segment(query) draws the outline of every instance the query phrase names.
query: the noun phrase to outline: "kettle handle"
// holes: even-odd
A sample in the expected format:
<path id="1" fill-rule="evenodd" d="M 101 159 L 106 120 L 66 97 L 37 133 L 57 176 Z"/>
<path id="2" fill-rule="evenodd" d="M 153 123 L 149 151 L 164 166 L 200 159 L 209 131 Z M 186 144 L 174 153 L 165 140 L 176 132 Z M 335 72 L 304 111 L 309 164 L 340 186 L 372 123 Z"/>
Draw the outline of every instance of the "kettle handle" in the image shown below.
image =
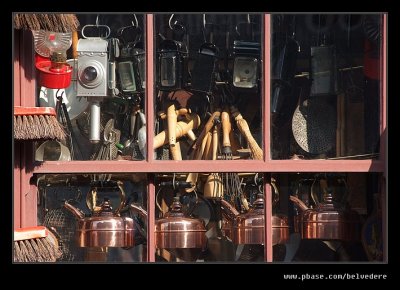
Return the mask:
<path id="1" fill-rule="evenodd" d="M 96 191 L 97 193 L 96 187 L 90 189 L 86 196 L 86 203 L 87 207 L 93 212 L 96 211 L 97 206 L 96 205 Z M 122 210 L 126 202 L 126 196 L 125 192 L 123 188 L 123 182 L 118 180 L 117 182 L 117 186 L 119 190 L 120 202 L 119 206 L 118 207 L 115 211 L 114 213 L 115 215 L 119 215 L 121 210 Z M 92 197 L 93 201 L 90 200 L 90 197 Z M 100 207 L 98 207 L 99 211 Z M 92 193 L 92 195 L 89 194 Z"/>
<path id="2" fill-rule="evenodd" d="M 311 197 L 317 207 L 319 205 L 319 201 L 317 196 L 314 190 L 314 187 L 317 180 L 316 176 L 311 186 Z"/>
<path id="3" fill-rule="evenodd" d="M 280 198 L 280 194 L 277 186 L 276 185 L 276 180 L 273 178 L 271 178 L 270 186 L 271 185 L 273 187 L 274 191 L 274 197 L 272 202 L 272 206 L 275 206 L 278 202 Z"/>
<path id="4" fill-rule="evenodd" d="M 120 212 L 124 206 L 126 202 L 126 196 L 125 192 L 123 188 L 123 182 L 118 180 L 117 183 L 118 189 L 119 187 L 120 199 L 121 201 L 119 206 L 114 213 L 115 215 L 119 215 Z"/>

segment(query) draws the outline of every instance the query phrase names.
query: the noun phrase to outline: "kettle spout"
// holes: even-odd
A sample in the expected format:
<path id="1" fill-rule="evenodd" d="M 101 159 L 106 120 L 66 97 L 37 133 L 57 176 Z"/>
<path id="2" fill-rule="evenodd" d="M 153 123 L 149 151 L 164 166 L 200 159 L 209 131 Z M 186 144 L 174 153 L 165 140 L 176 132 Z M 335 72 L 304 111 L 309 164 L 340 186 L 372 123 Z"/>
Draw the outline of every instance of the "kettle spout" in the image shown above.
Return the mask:
<path id="1" fill-rule="evenodd" d="M 290 195 L 289 197 L 292 202 L 302 211 L 305 211 L 309 209 L 305 203 L 301 200 L 295 196 Z"/>
<path id="2" fill-rule="evenodd" d="M 136 213 L 140 215 L 143 220 L 146 221 L 148 216 L 147 211 L 141 207 L 132 203 L 131 202 L 130 206 L 132 210 Z"/>
<path id="3" fill-rule="evenodd" d="M 230 220 L 234 220 L 239 214 L 239 213 L 230 203 L 223 199 L 221 199 L 221 207 L 223 214 L 226 218 Z"/>
<path id="4" fill-rule="evenodd" d="M 83 219 L 85 216 L 83 212 L 79 209 L 73 206 L 69 203 L 67 202 L 69 201 L 65 201 L 64 206 L 64 207 L 72 213 L 75 217 L 79 219 Z"/>

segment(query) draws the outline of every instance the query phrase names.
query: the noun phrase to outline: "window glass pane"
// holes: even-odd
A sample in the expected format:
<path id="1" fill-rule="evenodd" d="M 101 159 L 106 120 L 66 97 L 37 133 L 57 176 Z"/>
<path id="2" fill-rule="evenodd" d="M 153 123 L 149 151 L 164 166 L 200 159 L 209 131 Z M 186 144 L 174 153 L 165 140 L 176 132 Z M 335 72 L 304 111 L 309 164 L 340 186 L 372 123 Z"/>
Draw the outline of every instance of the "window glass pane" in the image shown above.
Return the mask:
<path id="1" fill-rule="evenodd" d="M 264 262 L 264 210 L 263 175 L 254 173 L 166 173 L 156 175 L 156 204 L 155 229 L 156 261 L 162 262 Z M 284 235 L 288 237 L 288 226 Z M 283 238 L 278 242 L 283 242 Z"/>
<path id="2" fill-rule="evenodd" d="M 262 18 L 260 14 L 155 14 L 155 81 L 155 138 L 154 147 L 156 151 L 155 158 L 159 160 L 202 160 L 263 159 L 262 116 L 263 101 L 262 94 L 262 45 L 263 41 Z"/>
<path id="3" fill-rule="evenodd" d="M 382 14 L 273 14 L 271 18 L 272 25 L 271 50 L 271 159 L 289 159 L 293 158 L 316 159 L 365 159 L 376 158 L 379 151 L 380 129 L 380 108 L 381 56 Z"/>
<path id="4" fill-rule="evenodd" d="M 40 71 L 36 69 L 38 86 L 37 102 L 40 107 L 53 107 L 57 109 L 57 118 L 66 133 L 66 140 L 41 141 L 37 143 L 35 155 L 36 161 L 81 160 L 141 160 L 145 159 L 146 136 L 144 99 L 145 93 L 145 31 L 143 14 L 98 14 L 81 14 L 77 14 L 81 29 L 78 33 L 78 42 L 71 47 L 77 46 L 77 58 L 73 58 L 74 52 L 68 47 L 66 63 L 72 67 L 72 78 L 67 87 L 59 81 L 48 83 Z M 40 38 L 45 38 L 48 32 L 34 34 L 36 43 L 41 43 Z"/>
<path id="5" fill-rule="evenodd" d="M 340 263 L 351 262 L 372 262 L 383 261 L 385 228 L 383 228 L 385 215 L 381 212 L 386 203 L 384 190 L 382 186 L 382 175 L 377 173 L 307 173 L 291 174 L 284 173 L 280 174 L 273 174 L 279 194 L 279 200 L 273 207 L 273 232 L 274 230 L 274 220 L 287 218 L 290 232 L 290 237 L 285 245 L 279 244 L 273 246 L 273 260 L 289 262 L 336 262 Z"/>
<path id="6" fill-rule="evenodd" d="M 38 225 L 44 225 L 58 241 L 60 254 L 56 260 L 61 263 L 70 262 L 147 262 L 147 220 L 146 216 L 138 214 L 137 207 L 145 212 L 147 207 L 147 182 L 146 175 L 140 174 L 101 174 L 73 175 L 63 174 L 53 175 L 49 174 L 37 176 L 39 181 L 38 193 Z"/>

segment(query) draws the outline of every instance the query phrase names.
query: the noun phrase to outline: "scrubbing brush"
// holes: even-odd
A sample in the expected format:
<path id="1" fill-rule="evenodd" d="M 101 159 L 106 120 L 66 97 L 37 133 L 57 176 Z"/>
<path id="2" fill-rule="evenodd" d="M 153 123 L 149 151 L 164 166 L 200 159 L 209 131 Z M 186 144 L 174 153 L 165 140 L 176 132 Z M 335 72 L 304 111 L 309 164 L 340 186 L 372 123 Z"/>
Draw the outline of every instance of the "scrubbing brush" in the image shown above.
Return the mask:
<path id="1" fill-rule="evenodd" d="M 53 234 L 49 232 L 47 228 L 43 226 L 37 226 L 33 227 L 21 228 L 14 231 L 14 262 L 54 262 L 60 257 L 62 253 L 59 249 L 57 240 Z"/>
<path id="2" fill-rule="evenodd" d="M 41 140 L 52 139 L 65 140 L 66 135 L 65 131 L 61 125 L 58 121 L 56 117 L 56 111 L 51 107 L 24 107 L 14 106 L 14 138 L 17 140 Z"/>

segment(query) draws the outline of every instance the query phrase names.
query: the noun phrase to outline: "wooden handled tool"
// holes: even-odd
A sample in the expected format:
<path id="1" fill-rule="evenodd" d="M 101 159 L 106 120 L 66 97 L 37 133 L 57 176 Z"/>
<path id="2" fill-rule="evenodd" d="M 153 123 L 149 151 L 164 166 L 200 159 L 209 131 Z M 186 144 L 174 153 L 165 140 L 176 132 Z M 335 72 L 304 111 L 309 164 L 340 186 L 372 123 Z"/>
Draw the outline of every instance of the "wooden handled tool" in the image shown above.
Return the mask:
<path id="1" fill-rule="evenodd" d="M 223 148 L 225 147 L 229 147 L 230 149 L 231 145 L 229 135 L 232 128 L 231 127 L 231 123 L 229 119 L 229 115 L 227 111 L 225 110 L 224 110 L 221 115 L 222 130 L 223 136 Z"/>
<path id="2" fill-rule="evenodd" d="M 168 138 L 169 146 L 171 147 L 175 146 L 176 140 L 176 133 L 175 129 L 177 124 L 177 118 L 176 109 L 174 104 L 172 104 L 168 107 L 167 112 L 167 122 L 168 134 Z"/>
<path id="3" fill-rule="evenodd" d="M 78 41 L 78 33 L 77 31 L 73 31 L 72 34 L 72 55 L 73 59 L 77 59 L 78 57 L 77 49 Z"/>
<path id="4" fill-rule="evenodd" d="M 232 128 L 231 125 L 229 113 L 224 108 L 224 110 L 221 114 L 222 132 L 223 136 L 222 149 L 223 158 L 229 160 L 227 159 L 231 160 L 232 158 L 232 152 L 231 148 L 230 137 L 229 135 Z"/>
<path id="5" fill-rule="evenodd" d="M 202 141 L 207 133 L 208 132 L 210 131 L 214 124 L 216 119 L 220 117 L 221 113 L 221 112 L 217 110 L 212 114 L 208 120 L 199 136 L 196 141 L 194 145 L 193 144 L 193 149 L 195 150 L 200 146 Z"/>
<path id="6" fill-rule="evenodd" d="M 207 142 L 208 136 L 210 135 L 206 134 L 202 140 L 200 147 L 199 149 L 195 151 L 195 160 L 200 160 L 203 155 Z M 192 188 L 186 188 L 185 191 L 189 193 L 190 192 L 191 192 L 195 189 L 198 177 L 198 173 L 196 172 L 194 173 L 189 173 L 186 179 L 187 182 L 189 182 L 194 185 Z"/>
<path id="7" fill-rule="evenodd" d="M 176 138 L 179 138 L 188 133 L 188 131 L 194 129 L 198 128 L 198 127 L 200 123 L 200 119 L 198 115 L 196 114 L 190 114 L 192 115 L 192 119 L 187 123 L 182 121 L 177 122 L 176 126 L 174 129 Z M 168 130 L 164 130 L 155 136 L 153 142 L 153 149 L 156 149 L 168 143 Z"/>
<path id="8" fill-rule="evenodd" d="M 204 195 L 204 197 L 211 198 L 221 198 L 223 195 L 223 183 L 219 174 L 217 173 L 210 173 L 205 183 L 203 191 Z M 219 136 L 218 131 L 219 125 L 215 125 L 213 130 L 212 137 L 212 160 L 216 160 L 217 159 L 217 155 Z"/>
<path id="9" fill-rule="evenodd" d="M 186 117 L 186 121 L 190 121 L 192 115 L 190 114 L 191 112 L 191 110 L 186 108 L 181 108 L 177 110 L 175 110 L 175 114 L 178 116 L 184 116 Z M 190 129 L 187 133 L 187 136 L 193 141 L 197 140 L 196 139 L 196 137 L 193 131 L 191 130 Z M 167 114 L 163 111 L 160 111 L 158 114 L 159 118 L 163 120 L 167 118 Z"/>
<path id="10" fill-rule="evenodd" d="M 263 152 L 252 135 L 249 127 L 247 122 L 240 113 L 235 107 L 231 106 L 231 112 L 235 119 L 238 128 L 247 141 L 250 149 L 254 158 L 254 159 L 261 160 L 263 159 Z"/>

